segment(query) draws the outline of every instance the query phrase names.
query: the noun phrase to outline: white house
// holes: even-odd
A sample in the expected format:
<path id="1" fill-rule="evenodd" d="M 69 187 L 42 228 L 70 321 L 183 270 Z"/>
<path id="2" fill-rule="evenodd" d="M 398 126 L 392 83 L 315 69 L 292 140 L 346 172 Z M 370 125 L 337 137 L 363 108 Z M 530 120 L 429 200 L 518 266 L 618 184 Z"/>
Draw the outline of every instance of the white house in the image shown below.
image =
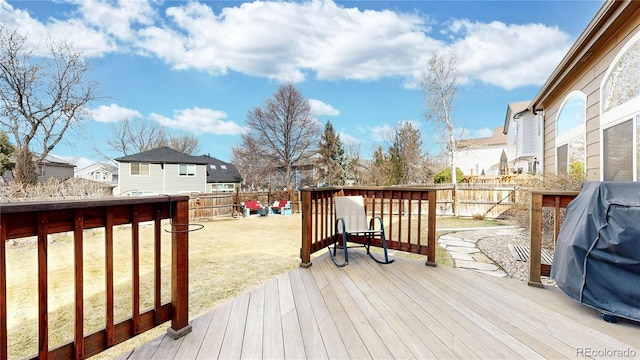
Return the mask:
<path id="1" fill-rule="evenodd" d="M 507 148 L 506 152 L 509 172 L 536 173 L 540 173 L 543 165 L 543 113 L 534 114 L 527 108 L 532 101 L 522 101 L 508 104 L 503 131 L 507 138 Z"/>
<path id="2" fill-rule="evenodd" d="M 489 175 L 496 175 L 500 174 L 500 161 L 502 153 L 507 147 L 507 137 L 503 132 L 503 127 L 495 128 L 491 137 L 464 139 L 458 140 L 457 144 L 456 161 L 456 167 L 463 171 L 465 176 Z"/>
<path id="3" fill-rule="evenodd" d="M 80 178 L 90 180 L 107 183 L 116 186 L 118 181 L 117 166 L 109 164 L 96 162 L 92 164 L 88 165 L 74 171 L 74 178 Z"/>

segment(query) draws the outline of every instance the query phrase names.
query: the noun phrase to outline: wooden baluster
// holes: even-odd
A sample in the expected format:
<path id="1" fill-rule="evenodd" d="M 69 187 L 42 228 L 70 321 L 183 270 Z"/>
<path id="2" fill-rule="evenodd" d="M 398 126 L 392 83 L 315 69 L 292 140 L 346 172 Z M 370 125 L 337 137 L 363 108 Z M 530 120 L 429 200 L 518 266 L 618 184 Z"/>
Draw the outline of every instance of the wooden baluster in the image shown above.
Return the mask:
<path id="1" fill-rule="evenodd" d="M 75 282 L 75 327 L 74 332 L 75 354 L 75 359 L 85 359 L 84 328 L 84 297 L 83 286 L 84 282 L 83 265 L 83 241 L 84 219 L 84 212 L 81 208 L 74 211 L 74 260 Z"/>
<path id="2" fill-rule="evenodd" d="M 114 266 L 113 251 L 114 247 L 113 242 L 113 228 L 114 224 L 113 219 L 113 208 L 109 206 L 106 210 L 105 219 L 105 260 L 106 300 L 106 346 L 109 347 L 114 345 L 114 319 L 115 315 L 114 290 Z"/>
<path id="3" fill-rule="evenodd" d="M 161 306 L 161 289 L 162 285 L 161 270 L 162 266 L 161 257 L 161 252 L 162 248 L 161 246 L 162 238 L 161 225 L 162 218 L 160 209 L 157 203 L 155 207 L 154 226 L 154 311 L 155 309 L 154 325 L 159 325 L 159 313 Z"/>
<path id="4" fill-rule="evenodd" d="M 48 274 L 47 270 L 48 234 L 48 217 L 46 212 L 40 212 L 37 217 L 38 225 L 38 231 L 37 235 L 38 241 L 38 292 L 39 326 L 38 349 L 38 355 L 39 359 L 48 359 Z"/>
<path id="5" fill-rule="evenodd" d="M 8 346 L 7 323 L 7 300 L 6 296 L 7 292 L 6 273 L 7 275 L 6 250 L 5 248 L 7 239 L 6 226 L 6 217 L 0 214 L 0 359 L 8 359 Z"/>
<path id="6" fill-rule="evenodd" d="M 131 222 L 132 230 L 132 311 L 133 333 L 135 335 L 139 334 L 140 318 L 140 281 L 139 272 L 140 260 L 139 237 L 139 215 L 134 204 L 132 211 L 132 218 Z"/>

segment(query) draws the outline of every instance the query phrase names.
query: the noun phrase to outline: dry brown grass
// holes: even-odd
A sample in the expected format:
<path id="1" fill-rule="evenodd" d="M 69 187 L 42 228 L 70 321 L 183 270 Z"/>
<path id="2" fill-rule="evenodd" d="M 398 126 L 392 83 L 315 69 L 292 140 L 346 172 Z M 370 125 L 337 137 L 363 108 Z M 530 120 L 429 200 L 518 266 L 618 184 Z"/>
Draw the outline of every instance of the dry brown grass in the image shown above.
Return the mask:
<path id="1" fill-rule="evenodd" d="M 301 234 L 301 214 L 289 216 L 254 216 L 244 219 L 223 219 L 199 222 L 205 227 L 189 234 L 189 316 L 194 318 L 298 265 Z M 33 240 L 21 240 L 7 247 L 8 275 L 8 300 L 9 352 L 10 358 L 21 358 L 37 353 L 37 255 Z M 67 235 L 57 235 L 50 238 L 49 254 L 49 345 L 54 347 L 73 338 L 73 261 L 73 239 Z M 105 326 L 104 230 L 85 231 L 84 249 L 85 333 L 95 332 Z M 120 227 L 114 230 L 114 243 L 116 299 L 116 321 L 121 321 L 131 316 L 131 227 Z M 152 275 L 152 226 L 142 226 L 140 230 L 141 246 L 141 309 L 149 309 L 152 305 L 153 280 Z M 114 358 L 132 348 L 149 341 L 166 331 L 168 323 L 95 356 L 100 359 Z M 170 300 L 170 233 L 163 233 L 162 244 L 163 251 L 162 266 L 162 295 L 165 302 Z M 462 219 L 439 219 L 438 227 L 472 227 L 492 224 L 493 223 Z M 447 254 L 440 250 L 440 256 Z M 444 260 L 437 260 L 443 266 Z"/>

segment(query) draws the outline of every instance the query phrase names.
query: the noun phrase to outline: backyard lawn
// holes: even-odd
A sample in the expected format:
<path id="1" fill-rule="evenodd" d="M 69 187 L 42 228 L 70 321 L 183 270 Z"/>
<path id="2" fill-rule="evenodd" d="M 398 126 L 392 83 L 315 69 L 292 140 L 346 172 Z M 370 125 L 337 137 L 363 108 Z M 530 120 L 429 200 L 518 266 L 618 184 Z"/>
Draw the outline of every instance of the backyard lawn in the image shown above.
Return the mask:
<path id="1" fill-rule="evenodd" d="M 265 217 L 255 216 L 238 219 L 227 218 L 200 222 L 204 227 L 189 234 L 189 316 L 194 318 L 298 265 L 301 240 L 301 214 L 289 216 L 274 215 Z M 9 357 L 22 358 L 37 353 L 37 252 L 32 240 L 20 240 L 7 245 Z M 50 238 L 49 252 L 49 345 L 54 347 L 73 338 L 73 247 L 71 236 L 57 235 Z M 104 327 L 105 319 L 104 232 L 100 230 L 87 230 L 84 235 L 84 249 L 85 333 L 92 333 Z M 114 242 L 116 297 L 116 322 L 121 321 L 131 315 L 131 262 L 130 227 L 118 227 L 114 232 Z M 140 229 L 141 249 L 141 310 L 152 307 L 153 282 L 152 271 L 152 226 L 144 226 Z M 132 347 L 148 341 L 166 331 L 168 323 L 100 354 L 96 358 L 112 358 Z M 162 296 L 167 302 L 170 298 L 170 243 L 171 233 L 163 233 L 163 287 Z M 438 228 L 452 228 L 486 226 L 496 226 L 495 222 L 465 219 L 443 218 L 438 220 Z M 438 265 L 446 265 L 447 254 L 439 250 Z"/>

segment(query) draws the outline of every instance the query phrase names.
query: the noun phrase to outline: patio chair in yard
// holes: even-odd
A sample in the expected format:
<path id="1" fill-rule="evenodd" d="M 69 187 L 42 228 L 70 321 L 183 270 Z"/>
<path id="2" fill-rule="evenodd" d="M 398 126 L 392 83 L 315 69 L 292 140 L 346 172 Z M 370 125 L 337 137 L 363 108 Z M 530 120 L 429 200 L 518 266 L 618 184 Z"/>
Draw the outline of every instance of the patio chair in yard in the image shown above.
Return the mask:
<path id="1" fill-rule="evenodd" d="M 329 248 L 329 253 L 333 261 L 337 266 L 342 267 L 348 264 L 347 242 L 350 236 L 366 237 L 366 244 L 352 247 L 365 247 L 368 255 L 377 262 L 383 264 L 388 264 L 394 262 L 388 258 L 386 239 L 383 223 L 381 217 L 372 217 L 367 225 L 367 219 L 364 198 L 361 196 L 336 196 L 334 199 L 336 218 L 334 241 L 333 249 Z M 380 238 L 383 249 L 384 261 L 379 260 L 370 253 L 370 247 L 372 238 Z M 342 237 L 342 246 L 344 257 L 344 262 L 340 264 L 336 258 L 339 239 L 340 233 Z M 379 229 L 375 229 L 375 223 L 378 220 Z"/>

